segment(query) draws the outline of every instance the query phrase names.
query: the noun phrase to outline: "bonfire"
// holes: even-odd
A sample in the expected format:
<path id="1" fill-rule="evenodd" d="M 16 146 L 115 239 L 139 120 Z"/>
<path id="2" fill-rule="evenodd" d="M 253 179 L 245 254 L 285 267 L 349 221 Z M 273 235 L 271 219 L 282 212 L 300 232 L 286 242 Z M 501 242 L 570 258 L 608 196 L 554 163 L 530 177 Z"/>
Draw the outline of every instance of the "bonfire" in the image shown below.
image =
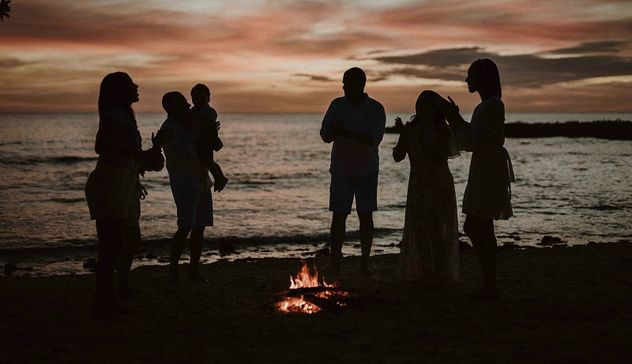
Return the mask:
<path id="1" fill-rule="evenodd" d="M 301 267 L 298 273 L 294 276 L 290 276 L 290 285 L 289 289 L 276 294 L 276 300 L 275 307 L 277 311 L 285 313 L 295 313 L 312 314 L 324 311 L 339 311 L 348 305 L 355 296 L 351 293 L 341 288 L 338 282 L 332 283 L 326 282 L 323 276 L 320 280 L 319 275 L 314 264 L 311 270 L 306 261 L 301 260 Z"/>

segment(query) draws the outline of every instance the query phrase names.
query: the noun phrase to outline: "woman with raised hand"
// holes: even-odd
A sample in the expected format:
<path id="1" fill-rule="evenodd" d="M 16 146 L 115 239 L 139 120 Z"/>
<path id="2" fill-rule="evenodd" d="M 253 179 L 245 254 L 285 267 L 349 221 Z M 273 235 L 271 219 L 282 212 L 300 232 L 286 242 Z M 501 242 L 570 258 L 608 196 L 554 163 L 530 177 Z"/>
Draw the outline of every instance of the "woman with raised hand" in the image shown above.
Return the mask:
<path id="1" fill-rule="evenodd" d="M 400 118 L 396 119 L 396 129 L 401 133 L 398 142 L 393 151 L 393 157 L 396 162 L 402 161 L 407 154 L 410 162 L 410 172 L 406 208 L 405 223 L 398 269 L 399 276 L 405 279 L 418 281 L 434 285 L 456 281 L 459 276 L 459 248 L 455 190 L 452 176 L 447 162 L 448 158 L 458 155 L 451 146 L 451 131 L 436 103 L 440 96 L 432 91 L 423 91 L 419 96 L 416 103 L 416 115 L 404 126 Z"/>
<path id="2" fill-rule="evenodd" d="M 99 117 L 99 127 L 96 137 L 95 150 L 99 157 L 95 169 L 90 173 L 85 189 L 91 219 L 96 220 L 98 243 L 98 259 L 96 273 L 96 290 L 95 315 L 99 317 L 111 317 L 121 312 L 119 297 L 129 297 L 128 278 L 134 254 L 140 242 L 139 218 L 140 214 L 140 201 L 147 193 L 139 182 L 139 175 L 148 170 L 161 170 L 164 164 L 160 149 L 153 147 L 144 153 L 141 148 L 142 144 L 132 105 L 139 100 L 138 87 L 126 73 L 116 72 L 105 76 L 100 85 L 98 105 Z"/>
<path id="3" fill-rule="evenodd" d="M 441 109 L 454 131 L 459 149 L 473 152 L 471 160 L 467 185 L 464 196 L 462 210 L 466 217 L 463 229 L 472 242 L 484 275 L 484 285 L 482 290 L 475 292 L 471 297 L 483 299 L 496 299 L 498 295 L 496 279 L 496 254 L 497 244 L 492 220 L 507 219 L 513 215 L 511 203 L 511 193 L 510 182 L 514 181 L 513 171 L 507 150 L 504 147 L 504 129 L 505 113 L 499 72 L 495 63 L 489 59 L 477 59 L 469 68 L 466 80 L 469 92 L 479 94 L 482 102 L 475 108 L 470 123 L 466 122 L 459 113 L 459 108 L 453 100 L 439 102 Z"/>

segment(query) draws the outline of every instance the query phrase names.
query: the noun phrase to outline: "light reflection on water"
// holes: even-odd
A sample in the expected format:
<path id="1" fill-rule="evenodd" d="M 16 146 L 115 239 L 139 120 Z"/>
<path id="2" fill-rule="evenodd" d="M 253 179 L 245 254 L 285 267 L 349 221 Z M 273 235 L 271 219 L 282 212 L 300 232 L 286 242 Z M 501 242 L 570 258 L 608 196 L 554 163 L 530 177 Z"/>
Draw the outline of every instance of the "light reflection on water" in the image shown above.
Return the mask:
<path id="1" fill-rule="evenodd" d="M 215 227 L 208 229 L 209 238 L 228 237 L 237 244 L 253 241 L 241 239 L 261 237 L 268 243 L 284 242 L 264 253 L 250 249 L 253 255 L 279 256 L 297 249 L 291 243 L 294 238 L 300 242 L 326 240 L 331 214 L 327 211 L 329 179 L 328 171 L 330 146 L 320 140 L 319 129 L 322 116 L 313 114 L 227 114 L 220 117 L 225 148 L 216 155 L 230 181 L 225 191 L 214 195 Z M 512 187 L 515 218 L 497 223 L 499 242 L 510 241 L 525 245 L 534 245 L 545 235 L 559 236 L 570 244 L 628 239 L 632 236 L 629 224 L 632 219 L 632 142 L 612 140 L 549 138 L 544 139 L 508 139 L 506 145 L 512 157 L 517 181 Z M 95 162 L 93 146 L 97 123 L 96 115 L 74 114 L 0 114 L 0 199 L 3 204 L 0 214 L 0 250 L 60 246 L 79 246 L 94 244 L 95 233 L 83 196 L 84 183 Z M 407 161 L 395 164 L 390 155 L 397 136 L 386 135 L 380 147 L 381 165 L 379 192 L 379 210 L 375 215 L 376 227 L 383 228 L 376 240 L 376 245 L 385 252 L 397 252 L 397 248 L 384 246 L 398 241 L 401 237 L 409 166 Z M 175 230 L 175 210 L 166 171 L 148 173 L 143 182 L 149 190 L 149 197 L 142 204 L 143 213 L 141 224 L 144 239 L 168 238 Z M 469 154 L 450 161 L 459 203 L 466 183 Z M 137 119 L 147 148 L 151 132 L 158 129 L 164 118 L 162 114 L 139 114 Z M 508 120 L 537 120 L 548 116 L 513 115 Z M 549 115 L 547 120 L 580 119 L 576 116 Z M 348 221 L 348 231 L 358 230 L 357 220 L 353 215 Z M 356 254 L 355 241 L 346 245 L 347 252 Z M 389 124 L 398 115 L 389 115 Z M 614 118 L 606 115 L 594 119 Z M 459 215 L 461 225 L 465 216 Z"/>

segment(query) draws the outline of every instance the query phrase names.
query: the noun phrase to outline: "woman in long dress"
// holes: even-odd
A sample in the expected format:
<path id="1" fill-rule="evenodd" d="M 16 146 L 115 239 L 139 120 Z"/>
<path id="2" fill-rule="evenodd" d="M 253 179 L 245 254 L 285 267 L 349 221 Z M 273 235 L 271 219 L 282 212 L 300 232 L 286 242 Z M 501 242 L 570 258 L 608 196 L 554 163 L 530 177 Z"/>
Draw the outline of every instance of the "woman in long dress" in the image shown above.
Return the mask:
<path id="1" fill-rule="evenodd" d="M 513 215 L 510 182 L 514 181 L 513 172 L 508 152 L 504 147 L 504 130 L 505 112 L 498 68 L 491 59 L 479 59 L 470 65 L 466 80 L 469 92 L 479 94 L 482 102 L 475 108 L 470 123 L 466 122 L 459 113 L 458 107 L 450 97 L 450 102 L 440 102 L 439 107 L 455 132 L 457 143 L 460 149 L 473 152 L 471 160 L 467 185 L 464 195 L 462 211 L 467 215 L 464 225 L 464 231 L 472 242 L 484 275 L 484 288 L 474 293 L 473 298 L 494 299 L 498 297 L 496 278 L 496 254 L 497 244 L 492 220 L 507 219 Z"/>
<path id="2" fill-rule="evenodd" d="M 134 254 L 140 244 L 140 200 L 146 192 L 139 183 L 139 175 L 147 170 L 159 170 L 163 168 L 164 161 L 159 148 L 153 147 L 147 151 L 141 151 L 141 140 L 132 106 L 138 99 L 138 87 L 126 73 L 116 72 L 105 76 L 100 86 L 99 99 L 99 128 L 96 136 L 95 150 L 99 157 L 96 167 L 89 175 L 85 188 L 85 193 L 90 213 L 91 219 L 95 220 L 98 240 L 98 262 L 96 272 L 96 292 L 95 315 L 101 317 L 111 317 L 120 312 L 119 297 L 128 296 L 128 280 Z"/>
<path id="3" fill-rule="evenodd" d="M 410 162 L 410 171 L 403 237 L 401 247 L 398 270 L 400 277 L 412 280 L 419 280 L 429 283 L 436 283 L 456 281 L 459 276 L 459 251 L 456 200 L 453 179 L 447 161 L 453 154 L 451 146 L 451 131 L 436 104 L 439 95 L 431 91 L 423 91 L 418 98 L 416 104 L 416 116 L 404 126 L 398 117 L 395 125 L 400 132 L 399 140 L 393 151 L 393 157 L 396 162 L 402 161 L 407 154 Z"/>

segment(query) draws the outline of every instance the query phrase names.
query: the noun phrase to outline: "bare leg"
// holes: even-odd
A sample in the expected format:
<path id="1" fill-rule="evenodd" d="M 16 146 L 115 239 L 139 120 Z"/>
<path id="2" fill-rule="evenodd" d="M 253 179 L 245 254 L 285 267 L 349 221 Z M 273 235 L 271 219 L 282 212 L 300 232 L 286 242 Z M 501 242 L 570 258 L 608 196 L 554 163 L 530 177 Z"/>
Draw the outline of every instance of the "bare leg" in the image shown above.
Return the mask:
<path id="1" fill-rule="evenodd" d="M 333 274 L 339 273 L 340 269 L 340 263 L 342 255 L 341 251 L 343 242 L 345 238 L 346 228 L 346 221 L 348 214 L 344 213 L 335 213 L 334 211 L 332 218 L 330 233 L 331 243 L 330 247 L 331 251 L 330 269 Z"/>
<path id="2" fill-rule="evenodd" d="M 128 284 L 129 276 L 134 256 L 140 245 L 140 240 L 141 236 L 140 232 L 140 228 L 137 224 L 136 226 L 129 226 L 125 228 L 125 244 L 123 249 L 123 253 L 116 266 L 118 286 L 118 293 L 121 298 L 129 298 L 129 289 Z"/>
<path id="3" fill-rule="evenodd" d="M 482 242 L 476 220 L 476 217 L 472 215 L 466 215 L 466 219 L 463 228 L 465 233 L 471 241 L 475 251 L 478 260 L 482 270 L 484 265 L 484 252 L 485 248 Z"/>
<path id="4" fill-rule="evenodd" d="M 125 219 L 121 218 L 105 218 L 96 220 L 96 224 L 98 240 L 98 260 L 96 272 L 96 289 L 95 312 L 95 316 L 106 317 L 111 316 L 117 313 L 119 304 L 116 291 L 115 264 L 122 254 L 124 237 L 124 229 Z"/>
<path id="5" fill-rule="evenodd" d="M 369 263 L 369 259 L 371 250 L 374 231 L 374 225 L 372 216 L 372 212 L 358 212 L 358 215 L 360 223 L 360 234 L 362 257 L 362 261 L 361 266 L 363 270 L 366 273 L 370 274 Z"/>
<path id="6" fill-rule="evenodd" d="M 484 277 L 484 286 L 483 291 L 485 296 L 493 297 L 497 295 L 496 274 L 496 241 L 493 229 L 493 220 L 490 218 L 484 218 L 472 215 L 467 215 L 464 225 L 464 230 L 472 242 Z"/>
<path id="7" fill-rule="evenodd" d="M 496 238 L 494 233 L 493 220 L 489 219 L 484 222 L 483 229 L 483 234 L 487 248 L 486 249 L 486 263 L 487 267 L 485 283 L 487 291 L 497 293 L 496 265 L 497 249 L 497 243 Z"/>
<path id="8" fill-rule="evenodd" d="M 193 228 L 191 232 L 191 245 L 190 264 L 189 279 L 196 282 L 206 282 L 206 280 L 199 272 L 199 263 L 201 255 L 202 246 L 203 240 L 203 235 L 205 226 Z"/>
<path id="9" fill-rule="evenodd" d="M 178 281 L 178 263 L 183 251 L 186 239 L 186 238 L 191 230 L 191 228 L 179 227 L 177 231 L 174 235 L 171 247 L 171 251 L 169 271 L 169 276 L 172 281 Z"/>

